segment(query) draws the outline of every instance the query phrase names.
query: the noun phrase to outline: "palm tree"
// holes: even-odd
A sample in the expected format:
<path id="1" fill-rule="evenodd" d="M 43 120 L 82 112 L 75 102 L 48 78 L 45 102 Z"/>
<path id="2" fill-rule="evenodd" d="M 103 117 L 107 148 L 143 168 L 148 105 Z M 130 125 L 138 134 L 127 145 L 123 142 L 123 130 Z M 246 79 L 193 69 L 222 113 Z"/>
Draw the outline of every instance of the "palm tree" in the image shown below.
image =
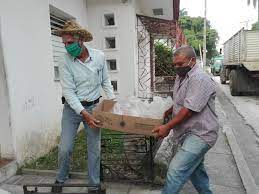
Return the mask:
<path id="1" fill-rule="evenodd" d="M 253 5 L 255 9 L 257 4 L 258 10 L 258 22 L 259 20 L 259 0 L 253 0 Z M 252 4 L 251 3 L 251 0 L 247 0 L 248 5 Z"/>

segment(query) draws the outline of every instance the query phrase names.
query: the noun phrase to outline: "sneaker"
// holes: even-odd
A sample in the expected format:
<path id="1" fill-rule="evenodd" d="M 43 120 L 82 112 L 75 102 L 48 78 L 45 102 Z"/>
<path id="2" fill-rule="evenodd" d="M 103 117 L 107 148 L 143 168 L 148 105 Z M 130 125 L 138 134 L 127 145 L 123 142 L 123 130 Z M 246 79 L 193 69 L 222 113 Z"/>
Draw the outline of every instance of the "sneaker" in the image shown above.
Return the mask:
<path id="1" fill-rule="evenodd" d="M 51 191 L 53 193 L 62 193 L 62 186 L 60 186 L 64 183 L 59 182 L 56 180 L 54 184 L 57 184 L 54 186 L 52 186 Z"/>

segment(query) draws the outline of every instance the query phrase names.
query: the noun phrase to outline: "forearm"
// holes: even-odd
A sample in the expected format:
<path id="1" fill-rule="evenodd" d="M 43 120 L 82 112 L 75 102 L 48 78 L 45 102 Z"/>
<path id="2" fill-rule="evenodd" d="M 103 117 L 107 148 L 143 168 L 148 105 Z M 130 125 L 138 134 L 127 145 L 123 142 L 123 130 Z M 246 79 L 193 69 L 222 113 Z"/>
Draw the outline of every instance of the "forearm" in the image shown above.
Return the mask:
<path id="1" fill-rule="evenodd" d="M 83 109 L 80 114 L 81 114 L 84 120 L 85 122 L 86 120 L 86 122 L 90 128 L 99 128 L 102 127 L 98 124 L 100 124 L 100 121 L 96 120 L 91 114 L 84 109 Z"/>
<path id="2" fill-rule="evenodd" d="M 84 109 L 80 112 L 80 116 L 81 115 L 89 116 L 91 114 L 87 112 L 86 109 Z"/>
<path id="3" fill-rule="evenodd" d="M 171 121 L 169 121 L 166 125 L 168 129 L 171 129 L 175 127 L 175 126 L 180 124 L 192 116 L 193 112 L 186 108 L 182 108 L 177 115 L 173 117 Z"/>
<path id="4" fill-rule="evenodd" d="M 73 110 L 74 109 L 77 114 L 80 114 L 84 108 L 81 104 L 79 100 L 72 90 L 68 89 L 63 89 L 63 94 L 67 102 L 70 106 Z"/>
<path id="5" fill-rule="evenodd" d="M 105 80 L 104 80 L 102 84 L 102 87 L 108 99 L 115 99 L 115 96 L 113 90 L 113 86 L 111 84 L 109 79 Z"/>

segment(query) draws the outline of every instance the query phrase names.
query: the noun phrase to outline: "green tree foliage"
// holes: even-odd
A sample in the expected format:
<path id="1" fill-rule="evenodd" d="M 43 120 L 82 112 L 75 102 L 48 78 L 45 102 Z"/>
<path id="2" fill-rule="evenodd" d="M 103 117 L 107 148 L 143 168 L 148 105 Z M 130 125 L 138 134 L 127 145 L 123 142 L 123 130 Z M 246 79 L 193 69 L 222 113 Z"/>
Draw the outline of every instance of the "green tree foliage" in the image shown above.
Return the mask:
<path id="1" fill-rule="evenodd" d="M 252 24 L 252 30 L 259 30 L 259 0 L 253 0 L 253 5 L 255 9 L 257 4 L 258 10 L 257 9 L 258 12 L 258 21 L 256 23 Z M 247 0 L 247 4 L 250 5 L 251 4 L 251 0 Z"/>
<path id="2" fill-rule="evenodd" d="M 190 17 L 185 9 L 182 9 L 180 13 L 180 19 L 179 21 L 182 29 L 183 29 L 186 39 L 187 37 L 188 44 L 192 46 L 195 50 L 198 56 L 200 55 L 199 46 L 200 44 L 202 48 L 203 42 L 204 18 L 200 17 Z M 210 23 L 207 19 L 207 55 L 208 59 L 210 59 L 215 56 L 219 54 L 218 53 L 216 49 L 216 45 L 218 41 L 219 37 L 217 31 L 211 27 Z"/>
<path id="3" fill-rule="evenodd" d="M 155 75 L 158 76 L 169 76 L 174 75 L 174 69 L 172 63 L 172 51 L 171 47 L 167 46 L 166 42 L 165 44 L 161 39 L 161 41 L 157 41 L 155 44 L 155 55 L 156 53 L 155 60 Z"/>

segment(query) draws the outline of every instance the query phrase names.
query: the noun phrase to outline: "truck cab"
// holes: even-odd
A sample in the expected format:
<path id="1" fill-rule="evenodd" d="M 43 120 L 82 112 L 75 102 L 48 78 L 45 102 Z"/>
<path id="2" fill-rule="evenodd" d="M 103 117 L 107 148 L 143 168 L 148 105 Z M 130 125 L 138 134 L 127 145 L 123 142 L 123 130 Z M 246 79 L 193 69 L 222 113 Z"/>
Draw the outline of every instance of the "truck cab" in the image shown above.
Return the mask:
<path id="1" fill-rule="evenodd" d="M 221 70 L 223 66 L 223 57 L 224 56 L 220 55 L 215 57 L 211 60 L 210 69 L 211 67 L 211 72 L 214 76 L 219 75 L 220 75 Z"/>

